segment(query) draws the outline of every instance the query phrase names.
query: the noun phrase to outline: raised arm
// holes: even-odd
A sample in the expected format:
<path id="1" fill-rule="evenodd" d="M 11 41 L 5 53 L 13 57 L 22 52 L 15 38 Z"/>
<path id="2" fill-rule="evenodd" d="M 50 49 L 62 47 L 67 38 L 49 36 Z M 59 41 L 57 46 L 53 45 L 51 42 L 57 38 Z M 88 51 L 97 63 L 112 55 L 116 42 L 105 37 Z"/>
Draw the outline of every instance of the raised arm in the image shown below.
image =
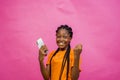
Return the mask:
<path id="1" fill-rule="evenodd" d="M 82 46 L 83 45 L 79 44 L 74 48 L 74 66 L 72 67 L 72 71 L 71 76 L 72 80 L 78 80 L 80 72 L 79 69 L 79 67 L 80 55 L 82 51 Z"/>
<path id="2" fill-rule="evenodd" d="M 47 47 L 46 46 L 42 46 L 39 50 L 39 60 L 40 66 L 40 70 L 44 79 L 45 80 L 49 80 L 50 76 L 50 65 L 46 65 L 46 67 L 44 63 L 44 58 L 46 55 L 45 54 L 45 50 L 47 50 Z"/>

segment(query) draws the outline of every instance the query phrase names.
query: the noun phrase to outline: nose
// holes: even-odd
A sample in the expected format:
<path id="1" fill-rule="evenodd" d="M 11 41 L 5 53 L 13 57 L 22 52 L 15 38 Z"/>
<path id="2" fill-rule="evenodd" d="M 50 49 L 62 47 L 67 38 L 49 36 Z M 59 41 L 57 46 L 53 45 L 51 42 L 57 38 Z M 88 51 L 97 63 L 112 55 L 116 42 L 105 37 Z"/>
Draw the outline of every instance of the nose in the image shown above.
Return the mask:
<path id="1" fill-rule="evenodd" d="M 61 37 L 57 40 L 62 41 L 65 39 L 62 37 Z"/>
<path id="2" fill-rule="evenodd" d="M 63 41 L 65 39 L 62 37 L 61 36 L 60 41 Z"/>

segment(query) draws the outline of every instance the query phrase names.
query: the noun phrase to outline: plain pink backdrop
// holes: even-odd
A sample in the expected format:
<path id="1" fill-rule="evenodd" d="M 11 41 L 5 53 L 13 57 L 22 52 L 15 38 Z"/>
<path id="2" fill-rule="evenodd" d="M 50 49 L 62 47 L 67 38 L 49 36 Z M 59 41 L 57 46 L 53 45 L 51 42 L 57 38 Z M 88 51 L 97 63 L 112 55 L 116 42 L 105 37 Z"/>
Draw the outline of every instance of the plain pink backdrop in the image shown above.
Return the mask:
<path id="1" fill-rule="evenodd" d="M 55 40 L 55 31 L 58 26 L 62 24 L 67 24 L 73 28 L 74 35 L 71 44 L 72 47 L 79 43 L 83 43 L 82 62 L 82 71 L 80 75 L 79 80 L 120 80 L 120 25 L 120 1 L 118 0 L 0 0 L 0 80 L 43 80 L 40 71 L 38 59 L 38 48 L 36 45 L 36 40 L 40 37 L 42 37 L 49 49 L 49 53 L 52 50 L 57 48 Z"/>

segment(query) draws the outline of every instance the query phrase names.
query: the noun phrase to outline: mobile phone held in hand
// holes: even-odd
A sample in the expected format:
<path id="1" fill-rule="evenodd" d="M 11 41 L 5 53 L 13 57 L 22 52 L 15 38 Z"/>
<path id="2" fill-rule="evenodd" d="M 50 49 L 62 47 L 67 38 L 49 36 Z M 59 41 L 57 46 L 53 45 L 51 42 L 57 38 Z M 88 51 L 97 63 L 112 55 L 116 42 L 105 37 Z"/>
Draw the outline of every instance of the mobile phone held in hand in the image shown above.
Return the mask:
<path id="1" fill-rule="evenodd" d="M 39 38 L 36 42 L 37 45 L 39 49 L 44 45 L 44 43 L 42 39 L 43 38 Z M 48 50 L 43 51 L 47 54 Z"/>
<path id="2" fill-rule="evenodd" d="M 44 45 L 44 43 L 42 39 L 43 38 L 39 38 L 36 42 L 39 49 Z"/>

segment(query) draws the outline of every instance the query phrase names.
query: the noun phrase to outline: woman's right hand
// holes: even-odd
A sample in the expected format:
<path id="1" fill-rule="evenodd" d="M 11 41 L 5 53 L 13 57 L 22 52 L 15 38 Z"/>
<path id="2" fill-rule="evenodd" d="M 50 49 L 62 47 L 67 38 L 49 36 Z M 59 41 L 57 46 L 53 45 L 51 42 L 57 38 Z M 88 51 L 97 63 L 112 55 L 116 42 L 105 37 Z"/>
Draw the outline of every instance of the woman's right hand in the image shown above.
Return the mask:
<path id="1" fill-rule="evenodd" d="M 48 46 L 44 45 L 39 49 L 39 61 L 42 62 L 43 62 L 44 58 L 47 54 L 46 51 L 48 51 L 47 47 Z"/>

